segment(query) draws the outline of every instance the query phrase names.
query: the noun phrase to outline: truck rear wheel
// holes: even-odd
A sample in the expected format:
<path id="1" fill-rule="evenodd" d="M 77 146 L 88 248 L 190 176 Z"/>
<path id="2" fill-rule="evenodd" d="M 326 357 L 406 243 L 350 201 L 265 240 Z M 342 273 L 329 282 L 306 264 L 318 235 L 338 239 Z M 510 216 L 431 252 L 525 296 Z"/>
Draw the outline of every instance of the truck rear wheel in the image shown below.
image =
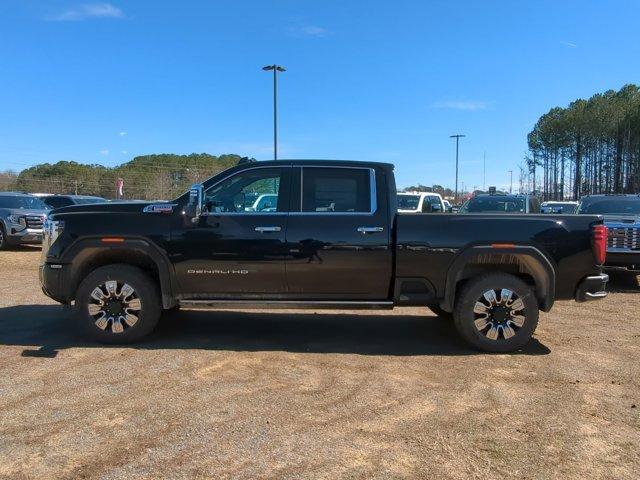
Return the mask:
<path id="1" fill-rule="evenodd" d="M 98 268 L 89 274 L 80 284 L 75 301 L 76 316 L 79 326 L 87 336 L 99 342 L 117 344 L 134 342 L 149 334 L 157 325 L 161 312 L 161 302 L 157 284 L 144 272 L 138 268 L 122 264 L 115 264 Z"/>
<path id="2" fill-rule="evenodd" d="M 538 303 L 532 287 L 517 277 L 504 273 L 489 273 L 472 280 L 466 284 L 457 299 L 454 311 L 454 322 L 457 330 L 464 340 L 477 349 L 493 352 L 508 352 L 516 350 L 528 343 L 537 326 L 539 313 Z"/>

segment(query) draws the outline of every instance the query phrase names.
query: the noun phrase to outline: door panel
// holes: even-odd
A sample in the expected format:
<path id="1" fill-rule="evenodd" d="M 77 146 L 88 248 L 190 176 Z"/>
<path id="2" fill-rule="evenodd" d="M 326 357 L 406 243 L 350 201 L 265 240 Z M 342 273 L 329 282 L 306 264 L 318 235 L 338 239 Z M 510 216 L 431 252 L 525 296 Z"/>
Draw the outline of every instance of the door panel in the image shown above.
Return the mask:
<path id="1" fill-rule="evenodd" d="M 205 194 L 205 204 L 208 211 L 199 218 L 197 223 L 185 225 L 172 240 L 173 248 L 172 259 L 183 298 L 236 298 L 261 296 L 276 298 L 286 292 L 284 261 L 286 251 L 285 238 L 288 216 L 290 168 L 255 168 L 241 172 L 211 187 Z"/>
<path id="2" fill-rule="evenodd" d="M 288 252 L 286 260 L 286 276 L 288 289 L 290 297 L 308 300 L 341 299 L 358 300 L 383 300 L 389 297 L 392 266 L 386 195 L 377 195 L 377 192 L 387 192 L 382 178 L 376 178 L 371 169 L 303 167 L 302 172 L 297 168 L 292 184 L 292 199 L 302 199 L 301 212 L 292 212 L 289 217 L 286 237 Z M 295 200 L 291 203 L 299 205 L 301 201 Z"/>

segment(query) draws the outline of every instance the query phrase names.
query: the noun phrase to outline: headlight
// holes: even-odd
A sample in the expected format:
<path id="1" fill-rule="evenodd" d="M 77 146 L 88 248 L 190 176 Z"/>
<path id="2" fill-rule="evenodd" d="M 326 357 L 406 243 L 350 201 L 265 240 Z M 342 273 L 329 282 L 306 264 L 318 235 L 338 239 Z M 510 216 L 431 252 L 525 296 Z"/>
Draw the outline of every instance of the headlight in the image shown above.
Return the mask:
<path id="1" fill-rule="evenodd" d="M 64 221 L 52 220 L 46 218 L 43 225 L 43 230 L 45 241 L 48 245 L 52 245 L 60 235 L 64 228 Z"/>
<path id="2" fill-rule="evenodd" d="M 21 230 L 25 228 L 26 228 L 26 220 L 24 216 L 18 215 L 10 215 L 6 218 L 12 223 L 14 227 L 16 226 L 20 227 L 15 229 L 17 230 Z"/>

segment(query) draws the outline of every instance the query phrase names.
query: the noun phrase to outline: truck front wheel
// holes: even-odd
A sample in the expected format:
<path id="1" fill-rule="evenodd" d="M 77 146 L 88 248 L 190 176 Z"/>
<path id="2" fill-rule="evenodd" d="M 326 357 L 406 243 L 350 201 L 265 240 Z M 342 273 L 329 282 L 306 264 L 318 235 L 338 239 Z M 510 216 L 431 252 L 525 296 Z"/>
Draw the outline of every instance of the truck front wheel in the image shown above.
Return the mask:
<path id="1" fill-rule="evenodd" d="M 87 336 L 99 342 L 116 344 L 134 342 L 149 334 L 157 325 L 161 312 L 160 296 L 156 282 L 143 271 L 138 268 L 122 264 L 115 264 L 98 268 L 89 274 L 81 283 L 78 289 L 75 301 L 76 316 L 79 326 Z"/>
<path id="2" fill-rule="evenodd" d="M 538 303 L 532 288 L 518 277 L 504 273 L 488 273 L 471 280 L 464 286 L 457 299 L 454 311 L 454 322 L 457 330 L 464 340 L 477 349 L 494 352 L 508 352 L 516 350 L 528 343 L 537 326 L 539 313 Z"/>

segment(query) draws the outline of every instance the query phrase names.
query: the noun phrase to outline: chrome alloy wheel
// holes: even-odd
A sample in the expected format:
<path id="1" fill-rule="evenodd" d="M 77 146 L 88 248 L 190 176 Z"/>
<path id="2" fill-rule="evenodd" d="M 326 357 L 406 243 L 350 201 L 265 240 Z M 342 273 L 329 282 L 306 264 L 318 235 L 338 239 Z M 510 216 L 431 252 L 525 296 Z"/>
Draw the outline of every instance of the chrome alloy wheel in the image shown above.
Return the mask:
<path id="1" fill-rule="evenodd" d="M 474 308 L 474 314 L 475 318 L 474 323 L 478 331 L 485 335 L 488 339 L 496 341 L 513 337 L 519 329 L 523 327 L 525 321 L 524 310 L 525 306 L 521 299 L 512 291 L 507 289 L 492 290 L 485 291 L 476 302 Z"/>
<path id="2" fill-rule="evenodd" d="M 128 283 L 121 283 L 114 280 L 109 280 L 95 288 L 92 292 L 90 301 L 88 305 L 88 312 L 95 320 L 95 325 L 102 330 L 110 331 L 117 334 L 123 332 L 128 328 L 133 327 L 137 322 L 142 307 L 140 299 L 138 298 L 134 289 Z"/>

